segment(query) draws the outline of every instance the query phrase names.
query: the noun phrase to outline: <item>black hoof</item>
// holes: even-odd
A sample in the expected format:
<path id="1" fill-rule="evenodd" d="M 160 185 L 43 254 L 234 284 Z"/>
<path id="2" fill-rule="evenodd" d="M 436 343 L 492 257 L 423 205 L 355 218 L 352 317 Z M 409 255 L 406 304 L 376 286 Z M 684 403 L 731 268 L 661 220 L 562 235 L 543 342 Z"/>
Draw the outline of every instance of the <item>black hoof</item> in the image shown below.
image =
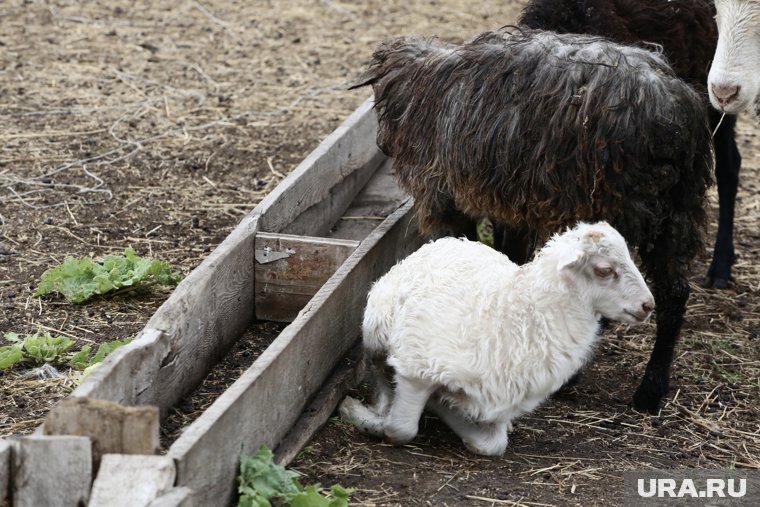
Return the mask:
<path id="1" fill-rule="evenodd" d="M 732 277 L 727 278 L 717 277 L 713 277 L 708 275 L 703 282 L 702 285 L 703 288 L 714 288 L 720 290 L 724 290 L 728 288 Z"/>
<path id="2" fill-rule="evenodd" d="M 719 290 L 727 289 L 729 285 L 729 281 L 728 279 L 720 278 L 716 278 L 714 279 L 713 280 L 713 287 L 716 289 L 721 289 Z"/>
<path id="3" fill-rule="evenodd" d="M 643 385 L 638 388 L 633 397 L 633 408 L 638 411 L 648 413 L 654 415 L 658 413 L 661 399 L 663 395 L 654 393 L 650 389 L 646 388 Z"/>

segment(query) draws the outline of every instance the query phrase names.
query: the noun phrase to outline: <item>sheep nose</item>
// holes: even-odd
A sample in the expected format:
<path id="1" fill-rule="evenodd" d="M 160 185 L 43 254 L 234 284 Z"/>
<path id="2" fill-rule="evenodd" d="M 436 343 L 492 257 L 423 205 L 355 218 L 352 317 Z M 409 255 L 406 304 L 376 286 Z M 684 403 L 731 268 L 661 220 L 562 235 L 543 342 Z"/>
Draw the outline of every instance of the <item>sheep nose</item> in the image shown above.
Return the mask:
<path id="1" fill-rule="evenodd" d="M 729 104 L 735 100 L 738 96 L 740 89 L 739 85 L 718 85 L 712 84 L 712 91 L 715 97 L 721 106 L 725 106 Z"/>
<path id="2" fill-rule="evenodd" d="M 654 309 L 654 304 L 651 302 L 644 302 L 642 305 L 642 310 L 647 313 L 651 313 Z"/>

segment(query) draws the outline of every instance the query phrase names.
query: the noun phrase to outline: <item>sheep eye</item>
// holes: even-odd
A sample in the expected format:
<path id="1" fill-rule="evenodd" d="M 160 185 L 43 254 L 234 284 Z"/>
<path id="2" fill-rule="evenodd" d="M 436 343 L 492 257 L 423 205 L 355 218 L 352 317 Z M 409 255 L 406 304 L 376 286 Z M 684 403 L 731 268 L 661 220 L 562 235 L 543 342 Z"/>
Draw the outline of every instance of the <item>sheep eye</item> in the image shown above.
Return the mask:
<path id="1" fill-rule="evenodd" d="M 595 275 L 600 278 L 608 278 L 616 274 L 614 269 L 611 267 L 595 267 L 594 270 Z"/>

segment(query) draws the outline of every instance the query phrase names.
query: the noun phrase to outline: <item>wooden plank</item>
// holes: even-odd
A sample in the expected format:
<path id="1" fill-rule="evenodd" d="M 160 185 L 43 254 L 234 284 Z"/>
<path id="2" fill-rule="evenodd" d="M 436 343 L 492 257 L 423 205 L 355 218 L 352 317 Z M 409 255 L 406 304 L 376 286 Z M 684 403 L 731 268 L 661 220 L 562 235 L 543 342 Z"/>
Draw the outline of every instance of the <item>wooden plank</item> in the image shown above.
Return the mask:
<path id="1" fill-rule="evenodd" d="M 72 435 L 89 437 L 92 443 L 93 467 L 97 471 L 102 455 L 107 454 L 156 454 L 159 448 L 159 415 L 158 408 L 154 406 L 126 407 L 109 401 L 86 398 L 70 397 L 57 404 L 48 414 L 45 420 L 44 431 L 45 435 Z"/>
<path id="2" fill-rule="evenodd" d="M 320 187 L 311 189 L 310 196 L 312 192 L 323 192 L 324 196 L 321 201 L 307 209 L 281 230 L 285 233 L 307 235 L 327 235 L 337 221 L 344 213 L 355 197 L 371 178 L 375 171 L 387 158 L 376 146 L 373 156 L 367 161 L 360 160 L 361 164 L 356 169 L 350 168 L 341 181 L 325 191 L 324 186 L 327 182 L 323 179 L 316 179 L 312 182 Z M 341 161 L 334 161 L 333 164 L 344 163 Z M 344 171 L 336 172 L 341 175 Z"/>
<path id="3" fill-rule="evenodd" d="M 143 507 L 173 488 L 176 472 L 173 460 L 165 456 L 106 454 L 103 458 L 99 471 L 92 487 L 92 494 L 88 507 Z"/>
<path id="4" fill-rule="evenodd" d="M 262 231 L 317 236 L 325 234 L 337 220 L 385 157 L 379 150 L 376 144 L 377 121 L 372 99 L 368 99 L 340 126 L 329 136 L 261 202 L 262 214 L 260 225 Z"/>
<path id="5" fill-rule="evenodd" d="M 275 449 L 275 462 L 284 466 L 290 463 L 313 437 L 316 432 L 325 424 L 339 403 L 350 389 L 354 387 L 361 378 L 364 370 L 364 363 L 361 359 L 362 344 L 358 339 L 350 352 L 335 369 L 323 386 L 306 407 L 297 421 Z"/>
<path id="6" fill-rule="evenodd" d="M 257 233 L 255 241 L 256 256 L 255 275 L 255 311 L 258 319 L 282 322 L 291 322 L 298 313 L 357 247 L 359 242 L 351 241 L 267 233 Z"/>
<path id="7" fill-rule="evenodd" d="M 5 439 L 0 439 L 0 505 L 6 505 L 9 500 L 10 486 L 11 454 L 11 446 Z"/>
<path id="8" fill-rule="evenodd" d="M 327 233 L 327 237 L 336 238 L 360 240 L 367 236 L 381 221 L 397 209 L 399 205 L 409 198 L 398 186 L 393 170 L 392 159 L 387 159 L 376 171 L 367 184 L 356 197 L 332 229 Z"/>
<path id="9" fill-rule="evenodd" d="M 274 448 L 299 416 L 308 399 L 316 392 L 336 363 L 358 336 L 361 318 L 370 285 L 396 262 L 422 244 L 412 220 L 411 202 L 407 202 L 368 236 L 300 313 L 297 319 L 287 327 L 242 376 L 229 388 L 192 424 L 188 427 L 169 450 L 169 455 L 177 461 L 177 485 L 192 487 L 199 505 L 224 505 L 230 502 L 235 490 L 235 478 L 240 450 L 253 455 L 262 443 Z"/>
<path id="10" fill-rule="evenodd" d="M 248 328 L 254 317 L 254 239 L 257 228 L 257 217 L 250 220 L 245 220 L 187 277 L 183 280 L 147 324 L 148 328 L 160 330 L 168 339 L 170 350 L 154 374 L 155 384 L 153 404 L 159 406 L 163 418 L 177 401 L 196 387 L 215 363 L 223 356 L 238 337 Z"/>
<path id="11" fill-rule="evenodd" d="M 71 397 L 80 398 L 91 398 L 111 401 L 125 406 L 134 405 L 156 405 L 158 387 L 156 383 L 157 373 L 161 365 L 171 353 L 169 338 L 159 331 L 148 327 L 144 329 L 135 340 L 113 352 L 72 392 Z"/>
<path id="12" fill-rule="evenodd" d="M 322 212 L 312 213 L 306 223 L 318 229 L 329 228 L 336 219 L 335 211 L 348 205 L 355 190 L 359 189 L 364 178 L 369 177 L 379 156 L 375 145 L 376 121 L 369 99 L 332 134 L 290 175 L 232 231 L 230 235 L 190 274 L 181 283 L 154 315 L 136 342 L 115 352 L 75 391 L 73 395 L 109 400 L 125 405 L 157 404 L 164 418 L 170 407 L 195 387 L 254 319 L 254 238 L 261 220 L 266 223 L 270 231 L 277 232 L 288 225 L 302 213 L 328 198 L 330 202 Z M 362 176 L 351 176 L 357 170 L 362 172 Z M 335 185 L 343 185 L 341 189 L 331 190 Z"/>
<path id="13" fill-rule="evenodd" d="M 313 153 L 243 220 L 223 242 L 177 288 L 148 323 L 148 327 L 162 331 L 169 339 L 170 349 L 155 377 L 154 403 L 160 408 L 162 417 L 183 396 L 195 388 L 213 365 L 224 355 L 235 340 L 248 328 L 254 317 L 254 236 L 263 223 L 269 224 L 269 231 L 276 232 L 294 220 L 298 215 L 329 194 L 329 190 L 358 169 L 372 171 L 365 165 L 376 158 L 377 150 L 375 143 L 376 121 L 369 100 L 322 143 Z M 315 189 L 315 180 L 327 188 Z"/>
<path id="14" fill-rule="evenodd" d="M 14 507 L 33 507 L 59 505 L 64 506 L 87 505 L 92 479 L 92 466 L 90 441 L 87 437 L 71 436 L 39 436 L 33 435 L 14 441 L 12 477 L 12 495 Z"/>
<path id="15" fill-rule="evenodd" d="M 189 488 L 183 487 L 175 487 L 149 503 L 147 507 L 193 507 L 194 503 L 193 498 L 193 492 Z"/>

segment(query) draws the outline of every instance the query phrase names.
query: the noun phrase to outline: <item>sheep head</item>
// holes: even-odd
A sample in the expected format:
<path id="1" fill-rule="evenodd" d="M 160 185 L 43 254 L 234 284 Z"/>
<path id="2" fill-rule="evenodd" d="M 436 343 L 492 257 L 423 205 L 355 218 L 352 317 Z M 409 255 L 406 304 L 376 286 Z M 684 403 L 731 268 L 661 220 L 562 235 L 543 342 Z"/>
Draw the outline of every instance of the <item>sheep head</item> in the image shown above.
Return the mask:
<path id="1" fill-rule="evenodd" d="M 647 321 L 654 308 L 654 299 L 643 277 L 631 256 L 624 238 L 611 226 L 604 221 L 593 224 L 581 223 L 563 234 L 554 236 L 547 246 L 555 254 L 557 261 L 557 269 L 562 277 L 578 292 L 580 297 L 588 300 L 597 314 L 608 319 L 633 323 Z"/>
<path id="2" fill-rule="evenodd" d="M 760 109 L 760 28 L 760 0 L 717 0 L 715 4 L 717 11 L 716 19 L 718 24 L 719 38 L 713 62 L 708 77 L 708 89 L 711 102 L 715 108 L 726 113 L 733 114 L 746 110 L 753 111 L 757 114 Z"/>

